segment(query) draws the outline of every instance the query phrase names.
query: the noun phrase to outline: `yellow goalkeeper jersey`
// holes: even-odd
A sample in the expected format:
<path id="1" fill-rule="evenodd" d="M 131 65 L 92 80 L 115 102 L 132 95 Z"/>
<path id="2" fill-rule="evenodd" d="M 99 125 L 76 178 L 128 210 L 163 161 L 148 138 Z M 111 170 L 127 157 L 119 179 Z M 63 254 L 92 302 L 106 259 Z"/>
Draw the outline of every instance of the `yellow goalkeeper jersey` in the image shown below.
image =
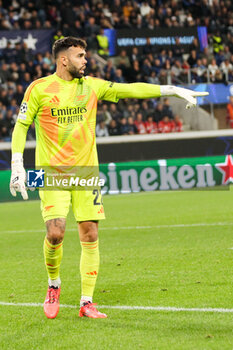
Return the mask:
<path id="1" fill-rule="evenodd" d="M 20 109 L 17 122 L 29 127 L 34 119 L 35 123 L 37 144 L 36 149 L 36 166 L 73 166 L 80 165 L 91 166 L 98 165 L 97 153 L 95 139 L 96 113 L 98 99 L 103 99 L 114 102 L 118 101 L 115 90 L 111 88 L 111 82 L 89 77 L 67 81 L 60 78 L 55 74 L 34 81 L 26 90 Z"/>

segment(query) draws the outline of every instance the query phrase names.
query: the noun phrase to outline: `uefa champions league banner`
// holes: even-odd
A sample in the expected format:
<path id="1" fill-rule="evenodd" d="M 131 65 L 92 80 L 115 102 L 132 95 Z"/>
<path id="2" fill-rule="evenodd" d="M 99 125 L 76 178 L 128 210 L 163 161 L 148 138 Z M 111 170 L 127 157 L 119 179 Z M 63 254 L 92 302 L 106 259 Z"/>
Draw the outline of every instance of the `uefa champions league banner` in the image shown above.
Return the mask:
<path id="1" fill-rule="evenodd" d="M 230 155 L 224 156 L 174 159 L 166 160 L 143 161 L 119 163 L 100 164 L 99 181 L 95 175 L 93 182 L 89 178 L 91 186 L 85 190 L 90 190 L 98 196 L 96 188 L 101 185 L 102 194 L 111 194 L 128 193 L 144 191 L 176 190 L 189 189 L 216 189 L 216 185 L 221 190 L 227 190 L 230 184 L 233 180 L 233 157 Z M 65 186 L 69 184 L 67 179 L 59 180 L 56 178 L 52 180 L 51 176 L 46 185 L 46 169 L 28 170 L 27 175 L 28 187 L 35 183 L 35 178 L 38 181 L 36 185 L 42 190 L 59 190 L 70 189 Z M 11 196 L 9 190 L 10 170 L 0 171 L 0 201 L 16 200 Z M 84 190 L 83 183 L 84 179 L 76 178 L 72 178 L 72 190 Z M 29 199 L 39 199 L 38 190 L 29 193 Z M 17 194 L 17 200 L 22 200 L 20 194 Z M 52 187 L 55 182 L 56 188 Z"/>
<path id="2" fill-rule="evenodd" d="M 133 47 L 138 47 L 139 53 L 143 53 L 143 48 L 148 45 L 148 38 L 152 48 L 158 52 L 162 49 L 171 49 L 175 47 L 176 43 L 176 39 L 179 38 L 180 43 L 185 52 L 189 54 L 189 50 L 194 38 L 197 38 L 199 43 L 200 49 L 201 51 L 208 46 L 208 42 L 207 29 L 206 27 L 199 26 L 197 27 L 187 27 L 156 28 L 152 30 L 147 28 L 137 29 L 105 29 L 104 32 L 108 38 L 109 46 L 110 56 L 113 56 L 119 54 L 121 50 L 125 49 L 129 53 L 131 53 Z"/>
<path id="3" fill-rule="evenodd" d="M 52 42 L 52 38 L 54 33 L 54 30 L 47 30 L 40 29 L 42 30 L 18 30 L 0 31 L 0 49 L 1 51 L 5 48 L 7 47 L 7 43 L 10 42 L 11 44 L 11 48 L 14 48 L 15 44 L 19 42 L 22 43 L 26 43 L 27 47 L 36 53 L 38 52 L 43 53 L 47 51 L 51 51 Z"/>

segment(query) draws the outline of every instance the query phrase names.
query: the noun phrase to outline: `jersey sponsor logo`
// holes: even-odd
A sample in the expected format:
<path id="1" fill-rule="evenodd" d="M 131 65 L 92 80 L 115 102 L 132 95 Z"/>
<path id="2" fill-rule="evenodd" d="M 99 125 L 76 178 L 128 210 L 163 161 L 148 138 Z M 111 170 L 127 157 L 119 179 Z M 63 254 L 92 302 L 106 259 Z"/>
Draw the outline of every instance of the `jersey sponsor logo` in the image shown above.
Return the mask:
<path id="1" fill-rule="evenodd" d="M 79 122 L 83 121 L 83 114 L 87 113 L 87 109 L 84 105 L 84 107 L 68 107 L 68 106 L 64 108 L 55 108 L 57 107 L 51 108 L 51 116 L 53 117 L 57 117 L 57 120 L 58 124 L 68 123 L 68 124 L 72 123 Z"/>
<path id="2" fill-rule="evenodd" d="M 23 114 L 25 114 L 27 110 L 28 106 L 26 102 L 23 102 L 20 107 L 20 112 Z"/>
<path id="3" fill-rule="evenodd" d="M 59 125 L 60 124 L 69 124 L 77 122 L 82 122 L 83 120 L 83 115 L 75 115 L 77 116 L 58 117 L 57 121 Z"/>
<path id="4" fill-rule="evenodd" d="M 71 107 L 59 108 L 53 107 L 55 108 L 51 108 L 51 115 L 55 117 L 60 116 L 71 116 L 78 115 L 82 114 L 87 113 L 87 108 L 85 107 Z"/>

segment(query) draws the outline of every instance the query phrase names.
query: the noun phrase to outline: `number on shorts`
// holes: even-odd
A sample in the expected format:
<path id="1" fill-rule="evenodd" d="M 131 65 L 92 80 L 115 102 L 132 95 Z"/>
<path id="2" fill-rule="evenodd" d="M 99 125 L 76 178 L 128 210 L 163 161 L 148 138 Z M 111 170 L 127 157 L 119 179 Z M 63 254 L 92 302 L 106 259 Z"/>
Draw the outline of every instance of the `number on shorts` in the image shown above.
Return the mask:
<path id="1" fill-rule="evenodd" d="M 102 204 L 102 199 L 100 196 L 100 192 L 100 191 L 96 189 L 94 190 L 93 191 L 93 195 L 95 195 L 94 202 L 93 200 L 94 205 L 102 205 L 103 203 Z M 100 197 L 100 201 L 99 198 L 99 196 Z"/>

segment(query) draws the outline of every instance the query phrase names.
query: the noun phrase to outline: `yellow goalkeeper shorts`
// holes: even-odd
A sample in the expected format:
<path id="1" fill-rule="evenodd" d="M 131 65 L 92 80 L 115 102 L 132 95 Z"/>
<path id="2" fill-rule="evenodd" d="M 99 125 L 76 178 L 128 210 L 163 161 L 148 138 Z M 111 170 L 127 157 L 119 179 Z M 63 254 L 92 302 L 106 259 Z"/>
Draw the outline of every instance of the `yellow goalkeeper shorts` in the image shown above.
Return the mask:
<path id="1" fill-rule="evenodd" d="M 66 218 L 68 214 L 71 202 L 72 204 L 72 208 L 75 218 L 77 222 L 86 221 L 96 221 L 105 219 L 104 209 L 103 206 L 101 192 L 97 189 L 92 190 L 94 191 L 88 190 L 89 191 L 82 190 L 78 191 L 60 190 L 49 191 L 45 190 L 39 190 L 39 194 L 41 199 L 41 209 L 43 218 L 45 222 L 52 219 L 59 218 Z"/>

